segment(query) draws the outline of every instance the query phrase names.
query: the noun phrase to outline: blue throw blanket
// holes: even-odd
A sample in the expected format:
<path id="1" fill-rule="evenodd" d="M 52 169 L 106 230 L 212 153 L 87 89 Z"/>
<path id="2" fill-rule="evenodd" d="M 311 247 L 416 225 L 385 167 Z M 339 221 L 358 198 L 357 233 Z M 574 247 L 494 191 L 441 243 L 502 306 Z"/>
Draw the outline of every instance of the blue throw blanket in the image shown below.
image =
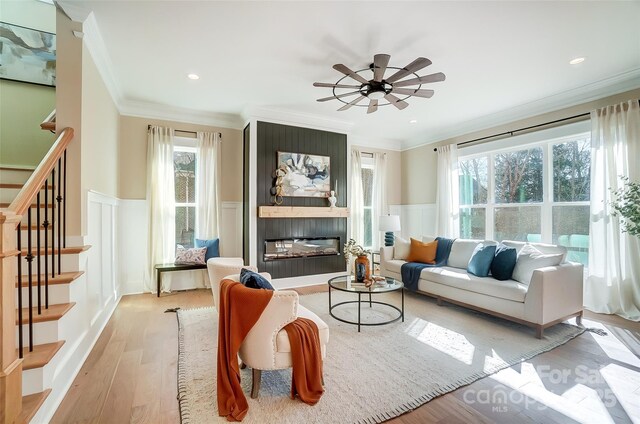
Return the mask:
<path id="1" fill-rule="evenodd" d="M 415 292 L 418 288 L 418 282 L 421 273 L 424 268 L 431 267 L 445 266 L 448 260 L 452 245 L 455 239 L 451 239 L 442 237 L 438 237 L 434 240 L 438 241 L 436 253 L 435 264 L 428 264 L 413 262 L 406 263 L 402 265 L 401 270 L 402 280 L 406 288 Z"/>

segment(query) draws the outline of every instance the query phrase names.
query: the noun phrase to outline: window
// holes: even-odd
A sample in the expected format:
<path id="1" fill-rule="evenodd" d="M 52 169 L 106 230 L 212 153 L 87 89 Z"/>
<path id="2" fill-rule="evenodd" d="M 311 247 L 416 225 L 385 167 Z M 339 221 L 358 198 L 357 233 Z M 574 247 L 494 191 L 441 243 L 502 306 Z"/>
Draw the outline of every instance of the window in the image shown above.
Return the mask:
<path id="1" fill-rule="evenodd" d="M 175 218 L 175 237 L 176 243 L 187 248 L 194 247 L 196 215 L 196 149 L 192 147 L 179 146 L 177 144 L 174 148 L 174 173 L 175 195 L 175 205 L 176 209 Z"/>
<path id="2" fill-rule="evenodd" d="M 466 238 L 544 242 L 562 245 L 568 248 L 568 260 L 587 264 L 589 232 L 590 139 L 588 134 L 579 134 L 538 141 L 514 147 L 504 147 L 491 152 L 462 156 L 459 161 L 460 206 L 460 236 Z"/>
<path id="3" fill-rule="evenodd" d="M 364 247 L 369 248 L 373 247 L 373 236 L 374 232 L 373 225 L 373 196 L 374 174 L 374 162 L 373 158 L 363 157 L 362 160 L 362 178 L 363 186 L 364 208 Z"/>

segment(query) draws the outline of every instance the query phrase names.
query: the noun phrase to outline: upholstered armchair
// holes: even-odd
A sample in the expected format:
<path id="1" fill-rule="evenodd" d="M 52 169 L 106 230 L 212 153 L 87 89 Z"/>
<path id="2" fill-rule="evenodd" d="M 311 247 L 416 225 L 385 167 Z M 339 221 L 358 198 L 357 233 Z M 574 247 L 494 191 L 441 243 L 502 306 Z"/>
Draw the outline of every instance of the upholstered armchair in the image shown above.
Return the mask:
<path id="1" fill-rule="evenodd" d="M 257 398 L 259 393 L 262 371 L 286 369 L 292 367 L 292 359 L 290 342 L 286 331 L 284 327 L 299 317 L 303 317 L 313 320 L 318 327 L 323 360 L 326 355 L 326 347 L 329 337 L 329 326 L 315 314 L 298 303 L 298 293 L 292 290 L 280 290 L 274 292 L 273 296 L 257 322 L 250 331 L 240 347 L 239 354 L 243 369 L 246 365 L 252 369 L 252 385 L 251 398 Z M 234 281 L 239 281 L 239 273 L 218 279 L 211 278 L 212 289 L 217 303 L 219 295 L 220 281 L 225 278 Z M 270 280 L 272 279 L 268 273 L 260 273 Z M 208 266 L 211 276 L 211 270 L 210 259 Z"/>
<path id="2" fill-rule="evenodd" d="M 257 272 L 256 268 L 252 266 L 245 266 L 243 258 L 223 257 L 215 257 L 217 258 L 212 258 L 207 261 L 207 268 L 213 296 L 214 300 L 214 305 L 217 309 L 219 294 L 219 289 L 220 281 L 225 277 L 229 275 L 239 274 L 242 268 L 246 268 L 251 270 Z M 264 273 L 265 276 L 270 279 L 270 274 Z"/>

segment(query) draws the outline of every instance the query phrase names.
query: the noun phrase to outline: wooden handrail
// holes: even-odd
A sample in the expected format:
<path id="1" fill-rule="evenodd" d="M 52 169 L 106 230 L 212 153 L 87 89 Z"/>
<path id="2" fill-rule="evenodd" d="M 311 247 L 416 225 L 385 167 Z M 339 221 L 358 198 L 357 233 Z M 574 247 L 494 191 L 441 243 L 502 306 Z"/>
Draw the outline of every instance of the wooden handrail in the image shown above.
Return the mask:
<path id="1" fill-rule="evenodd" d="M 55 131 L 56 114 L 56 110 L 54 109 L 44 120 L 40 125 L 41 129 L 46 130 Z"/>
<path id="2" fill-rule="evenodd" d="M 23 215 L 31 205 L 48 178 L 74 136 L 74 129 L 67 127 L 61 131 L 58 137 L 41 162 L 11 204 L 9 205 L 8 210 L 18 215 Z"/>

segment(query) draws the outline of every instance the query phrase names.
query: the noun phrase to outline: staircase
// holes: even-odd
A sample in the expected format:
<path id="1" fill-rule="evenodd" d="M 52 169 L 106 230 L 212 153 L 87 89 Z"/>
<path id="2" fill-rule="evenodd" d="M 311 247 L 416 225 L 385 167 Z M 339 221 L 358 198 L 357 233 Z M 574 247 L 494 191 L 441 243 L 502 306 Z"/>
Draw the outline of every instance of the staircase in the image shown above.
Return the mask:
<path id="1" fill-rule="evenodd" d="M 0 302 L 2 318 L 0 337 L 2 344 L 0 356 L 0 424 L 29 423 L 46 400 L 62 371 L 74 359 L 74 346 L 82 338 L 81 327 L 74 323 L 74 311 L 79 309 L 73 299 L 85 283 L 83 256 L 90 247 L 85 245 L 67 246 L 66 227 L 66 150 L 73 137 L 73 129 L 66 128 L 58 133 L 54 144 L 36 169 L 0 168 L 0 271 L 3 279 L 0 288 Z M 45 130 L 55 131 L 55 111 L 40 126 Z"/>

